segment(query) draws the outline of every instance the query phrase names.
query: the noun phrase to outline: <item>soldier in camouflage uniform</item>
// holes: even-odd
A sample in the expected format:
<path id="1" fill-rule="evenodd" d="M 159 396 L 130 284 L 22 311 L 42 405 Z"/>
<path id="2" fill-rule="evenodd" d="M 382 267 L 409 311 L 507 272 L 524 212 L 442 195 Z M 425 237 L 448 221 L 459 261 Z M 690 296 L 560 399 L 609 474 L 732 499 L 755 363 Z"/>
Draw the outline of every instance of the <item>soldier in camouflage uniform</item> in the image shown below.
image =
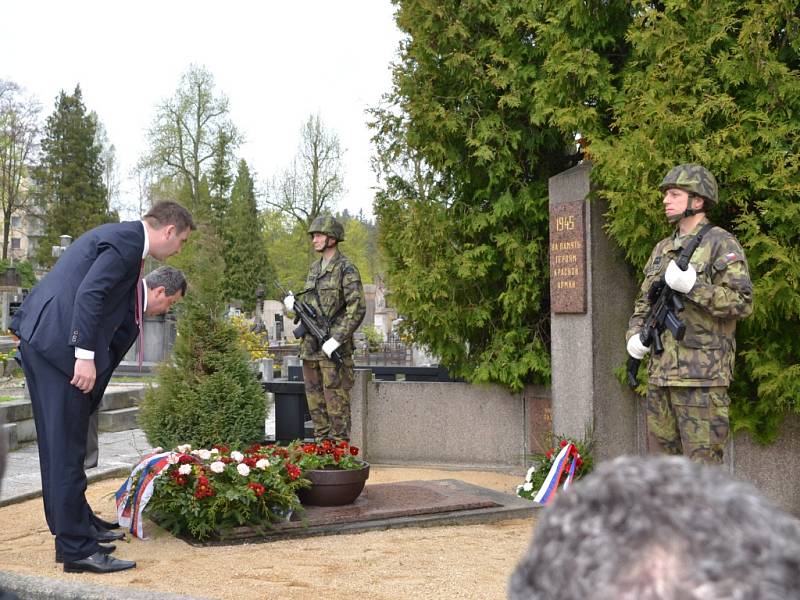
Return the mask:
<path id="1" fill-rule="evenodd" d="M 649 382 L 646 403 L 650 446 L 656 440 L 664 453 L 685 455 L 696 461 L 721 462 L 729 431 L 729 400 L 727 389 L 731 381 L 735 354 L 735 322 L 752 313 L 752 286 L 743 249 L 732 234 L 716 226 L 708 230 L 691 258 L 688 269 L 682 272 L 675 262 L 681 250 L 708 222 L 704 211 L 718 201 L 717 183 L 711 173 L 700 165 L 686 164 L 671 169 L 660 185 L 667 218 L 678 225 L 674 233 L 656 245 L 644 269 L 645 277 L 626 333 L 628 354 L 640 360 L 651 350 L 641 342 L 640 333 L 649 306 L 647 292 L 654 283 L 663 277 L 667 285 L 682 295 L 686 309 L 678 316 L 686 325 L 685 338 L 678 342 L 668 330 L 661 335 L 664 353 L 651 355 L 649 363 Z"/>
<path id="2" fill-rule="evenodd" d="M 348 258 L 339 252 L 338 243 L 344 240 L 343 226 L 331 216 L 320 216 L 313 221 L 308 231 L 315 251 L 321 254 L 321 258 L 312 264 L 302 294 L 303 300 L 316 311 L 319 320 L 329 323 L 329 338 L 320 346 L 311 334 L 306 334 L 301 341 L 300 357 L 303 361 L 303 372 L 308 406 L 314 425 L 314 434 L 317 441 L 326 438 L 349 440 L 351 421 L 349 391 L 352 387 L 354 378 L 353 347 L 353 335 L 366 314 L 366 303 L 358 270 Z M 340 368 L 329 358 L 337 348 L 344 361 Z M 289 311 L 293 310 L 294 298 L 290 295 L 283 301 Z"/>

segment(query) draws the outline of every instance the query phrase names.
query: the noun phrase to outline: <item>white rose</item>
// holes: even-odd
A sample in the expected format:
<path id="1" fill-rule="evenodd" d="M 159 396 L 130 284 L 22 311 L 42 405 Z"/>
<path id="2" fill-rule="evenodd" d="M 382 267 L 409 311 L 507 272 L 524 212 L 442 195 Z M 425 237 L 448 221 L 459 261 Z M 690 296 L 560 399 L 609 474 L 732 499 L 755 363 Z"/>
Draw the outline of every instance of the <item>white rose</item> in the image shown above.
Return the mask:
<path id="1" fill-rule="evenodd" d="M 216 448 L 212 448 L 210 451 L 211 454 L 219 454 L 219 450 Z"/>
<path id="2" fill-rule="evenodd" d="M 531 482 L 533 474 L 535 473 L 537 469 L 536 466 L 532 466 L 527 472 L 526 479 L 527 482 Z"/>
<path id="3" fill-rule="evenodd" d="M 210 468 L 212 472 L 217 473 L 221 473 L 224 471 L 225 467 L 225 463 L 224 463 L 220 461 L 215 461 L 210 464 L 209 468 Z"/>
<path id="4" fill-rule="evenodd" d="M 266 470 L 270 464 L 268 459 L 262 458 L 257 461 L 256 466 L 258 468 L 264 470 Z"/>
<path id="5" fill-rule="evenodd" d="M 249 475 L 250 471 L 250 468 L 245 464 L 241 463 L 237 465 L 237 471 L 238 471 L 240 475 L 245 477 Z"/>
<path id="6" fill-rule="evenodd" d="M 189 464 L 184 464 L 179 467 L 179 473 L 182 475 L 189 475 L 192 471 L 192 466 Z"/>
<path id="7" fill-rule="evenodd" d="M 176 453 L 172 453 L 168 456 L 167 460 L 168 464 L 174 464 L 178 463 L 179 459 L 179 455 Z"/>
<path id="8" fill-rule="evenodd" d="M 211 456 L 211 452 L 209 450 L 205 449 L 201 449 L 197 451 L 197 455 L 203 460 L 209 460 Z"/>
<path id="9" fill-rule="evenodd" d="M 232 453 L 231 451 L 230 457 L 234 460 L 239 463 L 243 460 L 244 456 L 241 452 L 237 451 L 233 451 Z"/>
<path id="10" fill-rule="evenodd" d="M 185 453 L 190 452 L 192 448 L 190 444 L 182 444 L 184 445 L 179 445 L 176 449 L 177 451 L 181 453 Z"/>
<path id="11" fill-rule="evenodd" d="M 531 482 L 527 482 L 522 486 L 524 491 L 528 492 L 532 491 L 533 487 L 533 485 Z"/>

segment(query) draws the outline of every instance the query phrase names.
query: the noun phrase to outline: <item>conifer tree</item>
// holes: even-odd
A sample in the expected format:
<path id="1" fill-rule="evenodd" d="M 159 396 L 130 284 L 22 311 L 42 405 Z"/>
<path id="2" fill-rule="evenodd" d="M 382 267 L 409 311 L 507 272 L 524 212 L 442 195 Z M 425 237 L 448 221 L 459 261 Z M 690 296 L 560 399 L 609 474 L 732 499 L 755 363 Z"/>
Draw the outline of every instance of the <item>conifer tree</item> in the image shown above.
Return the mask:
<path id="1" fill-rule="evenodd" d="M 515 0 L 487 4 L 481 0 L 445 0 L 434 4 L 420 0 L 396 0 L 398 26 L 407 33 L 394 68 L 393 88 L 372 115 L 382 186 L 374 201 L 394 300 L 416 339 L 430 347 L 455 372 L 471 380 L 500 382 L 514 389 L 549 378 L 547 227 L 547 179 L 586 157 L 593 161 L 594 192 L 608 201 L 607 230 L 620 245 L 635 272 L 639 272 L 656 241 L 670 232 L 659 203 L 658 183 L 671 166 L 699 161 L 714 172 L 720 184 L 720 205 L 708 216 L 737 235 L 747 254 L 755 289 L 754 314 L 738 326 L 735 381 L 731 388 L 733 425 L 750 429 L 761 440 L 773 439 L 785 410 L 800 412 L 800 227 L 800 93 L 800 21 L 795 0 L 676 0 L 666 2 Z"/>
<path id="2" fill-rule="evenodd" d="M 225 305 L 222 301 L 224 265 L 221 242 L 208 222 L 199 221 L 198 229 L 190 237 L 181 254 L 172 257 L 170 261 L 185 270 L 189 284 L 187 296 L 179 305 L 178 332 L 173 351 L 173 362 L 160 366 L 157 386 L 149 390 L 141 406 L 140 422 L 151 444 L 171 448 L 183 443 L 189 443 L 196 447 L 207 447 L 220 443 L 240 448 L 263 439 L 266 408 L 265 394 L 249 365 L 250 357 L 238 339 L 238 330 L 224 317 Z"/>
<path id="3" fill-rule="evenodd" d="M 275 273 L 267 255 L 255 197 L 254 183 L 246 162 L 242 159 L 238 165 L 237 175 L 231 194 L 230 206 L 225 217 L 223 226 L 225 270 L 225 290 L 228 298 L 242 300 L 244 310 L 250 311 L 254 309 L 256 300 L 255 291 L 259 283 L 269 289 L 275 278 Z"/>
<path id="4" fill-rule="evenodd" d="M 217 133 L 213 161 L 208 176 L 211 211 L 215 225 L 220 229 L 230 203 L 230 193 L 233 180 L 230 170 L 230 165 L 233 158 L 232 152 L 235 141 L 230 132 L 220 128 Z"/>
<path id="5" fill-rule="evenodd" d="M 96 120 L 87 112 L 83 103 L 80 86 L 76 86 L 74 93 L 69 95 L 62 91 L 57 99 L 54 113 L 48 117 L 41 145 L 42 151 L 41 160 L 32 174 L 36 185 L 35 196 L 44 221 L 44 235 L 38 246 L 37 259 L 40 264 L 52 265 L 51 246 L 58 244 L 59 236 L 65 234 L 77 237 L 86 231 L 102 223 L 118 221 L 118 215 L 109 208 L 106 188 L 103 182 L 104 167 L 100 158 L 102 148 L 95 142 Z"/>

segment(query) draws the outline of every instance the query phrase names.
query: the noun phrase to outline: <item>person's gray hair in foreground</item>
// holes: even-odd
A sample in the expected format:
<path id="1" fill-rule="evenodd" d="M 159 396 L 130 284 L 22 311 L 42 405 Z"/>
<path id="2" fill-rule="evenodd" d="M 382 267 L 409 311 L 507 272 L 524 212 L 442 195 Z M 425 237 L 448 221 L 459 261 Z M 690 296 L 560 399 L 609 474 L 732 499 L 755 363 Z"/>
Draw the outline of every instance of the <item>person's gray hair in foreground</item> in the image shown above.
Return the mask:
<path id="1" fill-rule="evenodd" d="M 509 580 L 508 595 L 511 600 L 783 600 L 800 597 L 800 522 L 771 504 L 749 484 L 734 480 L 719 467 L 696 464 L 683 457 L 621 457 L 598 466 L 595 472 L 555 498 L 554 503 L 543 510 L 529 547 Z"/>

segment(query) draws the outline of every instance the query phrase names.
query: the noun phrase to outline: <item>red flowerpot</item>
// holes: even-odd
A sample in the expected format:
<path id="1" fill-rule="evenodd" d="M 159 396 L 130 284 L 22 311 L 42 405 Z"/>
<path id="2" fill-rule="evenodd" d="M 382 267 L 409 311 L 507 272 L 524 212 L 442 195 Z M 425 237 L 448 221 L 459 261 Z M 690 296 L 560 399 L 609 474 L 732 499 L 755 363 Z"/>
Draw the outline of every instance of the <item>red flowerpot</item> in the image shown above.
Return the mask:
<path id="1" fill-rule="evenodd" d="M 302 476 L 310 480 L 312 484 L 310 488 L 298 490 L 298 494 L 301 504 L 319 506 L 336 506 L 350 504 L 360 495 L 369 476 L 369 463 L 362 461 L 364 466 L 360 469 L 341 469 L 329 466 L 324 469 L 306 471 Z"/>

